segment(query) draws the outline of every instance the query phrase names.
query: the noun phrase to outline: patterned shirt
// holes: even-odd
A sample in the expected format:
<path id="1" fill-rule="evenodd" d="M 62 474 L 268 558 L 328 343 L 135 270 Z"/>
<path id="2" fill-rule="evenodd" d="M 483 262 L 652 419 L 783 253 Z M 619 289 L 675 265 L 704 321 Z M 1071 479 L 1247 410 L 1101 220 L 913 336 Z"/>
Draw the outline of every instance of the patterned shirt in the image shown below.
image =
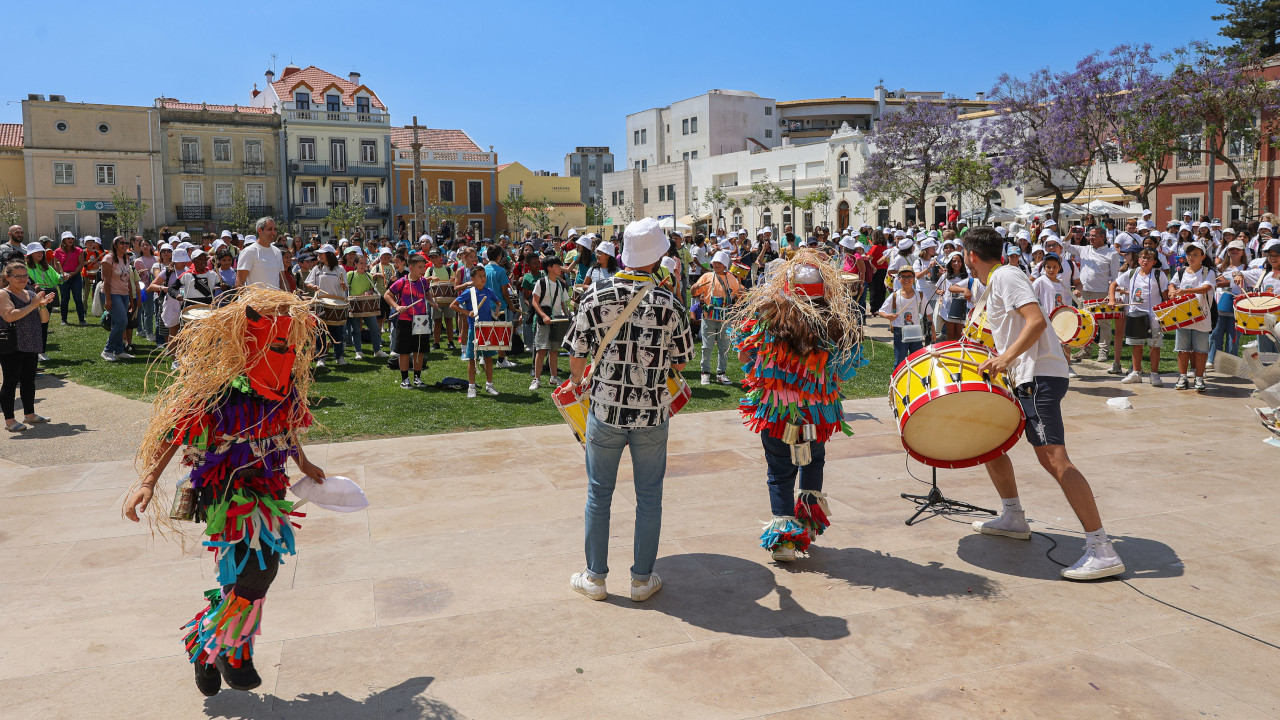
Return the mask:
<path id="1" fill-rule="evenodd" d="M 429 282 L 425 277 L 415 281 L 406 276 L 395 281 L 389 289 L 391 295 L 403 309 L 397 316 L 399 320 L 410 322 L 414 316 L 427 314 L 431 310 L 425 305 L 433 300 Z"/>
<path id="2" fill-rule="evenodd" d="M 671 397 L 667 384 L 670 366 L 688 363 L 693 343 L 686 310 L 671 292 L 661 287 L 653 287 L 602 354 L 600 365 L 593 371 L 591 389 L 591 408 L 597 419 L 609 425 L 625 428 L 653 427 L 668 421 Z M 574 358 L 591 358 L 610 326 L 645 283 L 654 284 L 654 277 L 648 273 L 622 272 L 588 288 L 579 303 L 575 319 L 563 345 Z"/>

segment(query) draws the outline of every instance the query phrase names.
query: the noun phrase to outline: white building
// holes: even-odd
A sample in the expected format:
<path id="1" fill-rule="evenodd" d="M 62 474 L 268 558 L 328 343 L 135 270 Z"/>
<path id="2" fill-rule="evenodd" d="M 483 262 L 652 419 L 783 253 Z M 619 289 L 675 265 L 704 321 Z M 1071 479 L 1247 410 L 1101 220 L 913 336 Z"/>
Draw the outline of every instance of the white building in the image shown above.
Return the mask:
<path id="1" fill-rule="evenodd" d="M 751 92 L 714 89 L 702 95 L 675 102 L 666 107 L 652 108 L 626 116 L 627 141 L 627 160 L 630 167 L 644 172 L 656 165 L 745 150 L 751 147 L 769 148 L 780 144 L 780 137 L 776 131 L 775 102 L 772 98 L 763 98 Z"/>

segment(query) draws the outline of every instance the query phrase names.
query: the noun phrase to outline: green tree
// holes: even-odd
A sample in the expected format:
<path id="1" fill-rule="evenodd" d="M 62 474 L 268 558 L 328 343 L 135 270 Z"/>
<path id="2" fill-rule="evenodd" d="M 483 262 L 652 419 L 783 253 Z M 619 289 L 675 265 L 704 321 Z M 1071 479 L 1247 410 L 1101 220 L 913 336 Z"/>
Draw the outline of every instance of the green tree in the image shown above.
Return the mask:
<path id="1" fill-rule="evenodd" d="M 354 228 L 358 228 L 363 222 L 366 216 L 365 209 L 361 203 L 347 202 L 334 203 L 330 208 L 325 220 L 331 228 L 334 236 L 340 238 L 348 237 L 348 233 Z"/>
<path id="2" fill-rule="evenodd" d="M 1263 55 L 1271 55 L 1280 51 L 1277 36 L 1280 32 L 1280 0 L 1218 0 L 1219 4 L 1224 5 L 1228 12 L 1213 16 L 1212 20 L 1226 23 L 1218 32 L 1222 36 L 1233 39 L 1242 45 L 1253 44 L 1261 45 Z"/>
<path id="3" fill-rule="evenodd" d="M 529 216 L 526 210 L 527 201 L 521 193 L 511 190 L 506 197 L 500 203 L 506 216 L 509 229 L 514 230 L 514 234 L 521 234 L 529 225 Z"/>
<path id="4" fill-rule="evenodd" d="M 112 192 L 112 202 L 115 206 L 114 217 L 108 218 L 105 222 L 117 235 L 131 238 L 140 232 L 142 220 L 150 206 L 146 203 L 131 196 L 123 189 L 117 189 Z"/>
<path id="5" fill-rule="evenodd" d="M 594 200 L 586 205 L 586 224 L 594 226 L 603 225 L 607 216 L 602 197 L 596 197 Z"/>
<path id="6" fill-rule="evenodd" d="M 224 222 L 227 228 L 241 234 L 248 234 L 253 229 L 256 218 L 250 218 L 247 202 L 247 197 L 242 186 L 238 184 L 232 189 L 231 204 L 224 217 Z"/>
<path id="7" fill-rule="evenodd" d="M 960 208 L 973 207 L 983 207 L 982 223 L 985 223 L 991 211 L 990 195 L 997 185 L 993 180 L 992 165 L 985 155 L 980 151 L 979 142 L 976 137 L 971 137 L 957 147 L 957 151 L 940 162 L 940 188 L 945 191 L 954 195 L 956 206 Z"/>
<path id="8" fill-rule="evenodd" d="M 6 187 L 0 197 L 0 225 L 7 229 L 9 226 L 17 224 L 22 225 L 25 217 L 25 203 L 15 197 Z"/>
<path id="9" fill-rule="evenodd" d="M 455 205 L 446 205 L 438 199 L 429 204 L 428 219 L 428 227 L 435 227 L 442 233 L 446 224 L 451 228 L 456 238 L 467 224 L 467 206 Z"/>

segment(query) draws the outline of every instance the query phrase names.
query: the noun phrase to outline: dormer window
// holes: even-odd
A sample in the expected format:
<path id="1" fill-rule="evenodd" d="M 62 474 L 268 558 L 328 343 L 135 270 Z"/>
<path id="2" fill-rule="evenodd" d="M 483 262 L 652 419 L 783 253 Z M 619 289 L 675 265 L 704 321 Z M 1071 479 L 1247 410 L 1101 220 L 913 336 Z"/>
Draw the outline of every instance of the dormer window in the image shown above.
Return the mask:
<path id="1" fill-rule="evenodd" d="M 340 95 L 334 94 L 330 94 L 326 96 L 326 112 L 341 112 L 341 100 Z"/>
<path id="2" fill-rule="evenodd" d="M 300 110 L 310 110 L 310 102 L 311 98 L 310 93 L 300 91 L 295 93 L 295 109 Z"/>
<path id="3" fill-rule="evenodd" d="M 356 97 L 355 100 L 357 113 L 360 114 L 366 115 L 370 113 L 370 99 L 367 97 Z"/>

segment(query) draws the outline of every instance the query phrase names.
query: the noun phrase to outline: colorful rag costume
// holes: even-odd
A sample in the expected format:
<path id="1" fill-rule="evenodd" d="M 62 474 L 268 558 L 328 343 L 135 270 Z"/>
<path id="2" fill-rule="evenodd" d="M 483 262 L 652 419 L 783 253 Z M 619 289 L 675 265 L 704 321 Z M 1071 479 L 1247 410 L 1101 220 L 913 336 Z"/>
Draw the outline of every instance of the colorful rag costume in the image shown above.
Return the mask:
<path id="1" fill-rule="evenodd" d="M 761 546 L 773 552 L 775 559 L 794 559 L 793 551 L 806 552 L 812 540 L 830 526 L 828 502 L 822 490 L 825 444 L 836 430 L 852 435 L 843 415 L 841 385 L 856 375 L 857 369 L 867 364 L 861 350 L 860 316 L 835 277 L 824 280 L 824 271 L 837 272 L 807 252 L 792 259 L 771 276 L 767 284 L 752 290 L 745 303 L 751 311 L 741 316 L 734 337 L 737 350 L 751 354 L 744 367 L 746 395 L 739 403 L 745 426 L 760 435 L 765 452 L 773 519 L 767 523 L 761 536 Z M 806 304 L 807 324 L 819 349 L 803 356 L 771 329 L 766 318 L 778 316 L 768 309 L 769 304 L 793 303 L 792 315 L 805 315 L 795 309 L 795 304 Z M 826 323 L 832 317 L 842 319 L 850 325 L 838 344 L 824 339 Z M 792 495 L 797 478 L 801 489 L 793 504 Z"/>

